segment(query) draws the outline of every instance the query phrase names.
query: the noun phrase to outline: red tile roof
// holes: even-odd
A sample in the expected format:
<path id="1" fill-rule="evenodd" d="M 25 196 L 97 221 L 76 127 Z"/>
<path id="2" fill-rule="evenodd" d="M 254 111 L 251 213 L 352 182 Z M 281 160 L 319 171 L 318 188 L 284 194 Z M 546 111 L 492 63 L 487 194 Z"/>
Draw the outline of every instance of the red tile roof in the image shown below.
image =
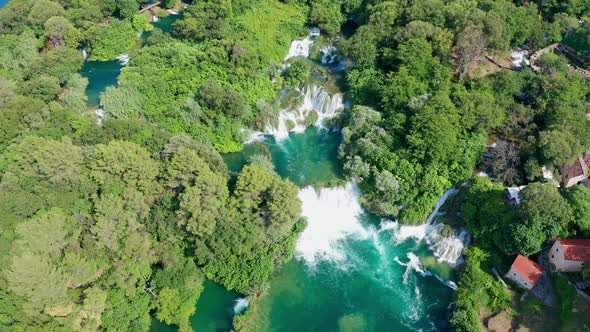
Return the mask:
<path id="1" fill-rule="evenodd" d="M 512 271 L 513 270 L 530 283 L 533 287 L 538 281 L 543 274 L 543 270 L 538 264 L 524 256 L 519 254 L 516 258 L 511 267 Z"/>
<path id="2" fill-rule="evenodd" d="M 557 239 L 563 247 L 564 254 L 564 258 L 568 260 L 579 261 L 590 261 L 590 239 Z"/>

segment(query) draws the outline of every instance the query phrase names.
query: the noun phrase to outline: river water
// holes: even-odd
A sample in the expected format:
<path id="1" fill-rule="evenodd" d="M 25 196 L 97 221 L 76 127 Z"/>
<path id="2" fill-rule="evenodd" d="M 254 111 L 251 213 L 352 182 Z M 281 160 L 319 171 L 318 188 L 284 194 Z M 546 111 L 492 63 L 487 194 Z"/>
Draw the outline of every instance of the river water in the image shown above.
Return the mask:
<path id="1" fill-rule="evenodd" d="M 329 119 L 345 111 L 344 95 L 329 85 L 329 79 L 324 85 L 310 84 L 300 88 L 297 102 L 278 113 L 278 123 L 268 125 L 263 132 L 253 134 L 251 139 L 242 152 L 225 155 L 224 159 L 232 173 L 237 173 L 253 154 L 262 153 L 270 156 L 279 175 L 292 181 L 300 187 L 299 197 L 303 205 L 303 214 L 308 220 L 308 225 L 297 242 L 294 259 L 271 277 L 269 290 L 259 303 L 260 317 L 255 323 L 258 331 L 448 331 L 449 306 L 454 286 L 452 265 L 458 261 L 465 239 L 464 234 L 450 238 L 440 237 L 440 227 L 435 225 L 436 210 L 425 226 L 401 226 L 390 220 L 383 220 L 365 211 L 359 204 L 359 191 L 353 183 L 343 180 L 336 150 L 342 138 L 338 130 L 330 130 Z M 190 320 L 195 331 L 215 332 L 230 330 L 233 316 L 247 310 L 248 299 L 207 280 L 202 294 L 196 305 L 196 313 Z M 88 91 L 90 105 L 98 105 L 98 95 L 108 86 L 114 84 L 122 66 L 119 62 L 103 63 L 87 62 L 83 72 L 90 80 Z M 295 42 L 286 58 L 308 56 L 313 37 Z M 323 66 L 333 73 L 343 68 L 329 56 L 324 57 Z M 176 329 L 153 320 L 152 331 L 167 331 Z M 302 124 L 314 113 L 315 122 L 309 128 Z M 161 20 L 155 23 L 170 26 L 171 22 Z"/>

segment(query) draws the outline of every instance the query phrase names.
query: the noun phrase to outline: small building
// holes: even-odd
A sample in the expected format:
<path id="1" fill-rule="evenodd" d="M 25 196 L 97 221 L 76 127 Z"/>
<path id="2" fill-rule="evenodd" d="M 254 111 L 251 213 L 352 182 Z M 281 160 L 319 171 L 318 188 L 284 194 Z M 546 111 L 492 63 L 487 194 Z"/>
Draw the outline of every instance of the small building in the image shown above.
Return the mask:
<path id="1" fill-rule="evenodd" d="M 523 288 L 529 290 L 533 288 L 537 283 L 543 274 L 543 270 L 538 264 L 524 256 L 519 253 L 511 266 L 510 270 L 505 274 L 505 277 L 512 280 L 518 285 Z"/>
<path id="2" fill-rule="evenodd" d="M 566 188 L 585 182 L 588 178 L 588 166 L 590 163 L 590 150 L 582 155 L 584 156 L 579 156 L 574 162 L 564 165 L 561 170 L 563 186 Z"/>
<path id="3" fill-rule="evenodd" d="M 586 262 L 590 262 L 590 239 L 556 239 L 549 252 L 549 259 L 556 271 L 567 272 L 576 272 L 582 270 Z"/>
<path id="4" fill-rule="evenodd" d="M 511 204 L 515 205 L 519 205 L 521 201 L 520 192 L 526 186 L 521 186 L 517 187 L 511 187 L 507 188 L 507 199 Z"/>

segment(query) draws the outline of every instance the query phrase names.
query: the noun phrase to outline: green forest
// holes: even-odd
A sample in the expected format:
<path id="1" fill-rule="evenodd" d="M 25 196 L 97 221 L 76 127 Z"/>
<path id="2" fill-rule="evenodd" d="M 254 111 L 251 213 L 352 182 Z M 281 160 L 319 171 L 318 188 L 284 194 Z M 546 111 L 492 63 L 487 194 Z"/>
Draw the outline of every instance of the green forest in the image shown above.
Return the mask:
<path id="1" fill-rule="evenodd" d="M 517 46 L 534 51 L 555 43 L 565 43 L 590 65 L 590 1 L 430 0 L 186 0 L 188 6 L 169 34 L 154 28 L 139 10 L 148 3 L 141 0 L 11 0 L 0 12 L 0 331 L 148 331 L 153 317 L 187 332 L 206 278 L 245 295 L 260 292 L 271 276 L 292 258 L 296 240 L 305 227 L 297 185 L 279 177 L 267 155 L 254 155 L 240 173 L 229 172 L 221 154 L 240 151 L 245 138 L 242 129 L 262 130 L 279 112 L 273 101 L 284 87 L 298 87 L 309 75 L 304 63 L 295 62 L 282 72 L 282 62 L 292 40 L 305 37 L 312 25 L 321 28 L 321 41 L 335 44 L 346 64 L 344 83 L 351 106 L 342 117 L 342 142 L 337 152 L 346 178 L 358 182 L 363 206 L 375 214 L 410 224 L 423 224 L 438 198 L 449 188 L 465 183 L 452 211 L 473 237 L 453 303 L 452 330 L 479 331 L 478 309 L 485 305 L 495 312 L 510 306 L 510 297 L 486 271 L 490 265 L 504 266 L 517 253 L 536 255 L 549 238 L 590 235 L 590 189 L 582 185 L 563 190 L 543 182 L 543 165 L 560 180 L 560 168 L 590 149 L 589 97 L 590 80 L 572 72 L 566 56 L 548 53 L 535 62 L 541 70 L 483 70 L 486 56 L 502 58 Z M 122 54 L 132 54 L 116 82 L 99 97 L 107 119 L 99 124 L 86 96 L 88 79 L 79 74 L 85 61 L 113 61 Z M 505 187 L 525 185 L 519 207 L 505 203 Z M 162 8 L 177 8 L 180 2 L 162 1 Z M 489 177 L 474 177 L 476 169 L 485 169 Z M 137 34 L 151 32 L 144 46 Z M 489 143 L 498 142 L 495 149 L 485 152 Z"/>

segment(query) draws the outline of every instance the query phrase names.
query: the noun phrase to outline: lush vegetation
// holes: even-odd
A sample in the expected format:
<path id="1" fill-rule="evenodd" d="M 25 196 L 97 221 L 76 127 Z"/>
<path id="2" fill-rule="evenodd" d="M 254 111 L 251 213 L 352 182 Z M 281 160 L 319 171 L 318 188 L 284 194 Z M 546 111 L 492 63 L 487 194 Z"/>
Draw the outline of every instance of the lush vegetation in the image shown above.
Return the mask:
<path id="1" fill-rule="evenodd" d="M 194 314 L 205 277 L 244 293 L 263 285 L 275 269 L 291 258 L 295 240 L 305 225 L 295 185 L 277 176 L 266 157 L 257 156 L 237 175 L 231 178 L 219 152 L 240 149 L 239 128 L 257 114 L 252 110 L 259 98 L 272 99 L 277 88 L 271 84 L 279 54 L 287 52 L 288 40 L 300 33 L 305 19 L 303 6 L 267 1 L 263 7 L 269 18 L 281 13 L 272 30 L 255 38 L 240 32 L 242 28 L 257 33 L 260 14 L 252 3 L 229 4 L 227 20 L 227 37 L 198 39 L 184 30 L 183 20 L 177 27 L 181 41 L 155 32 L 146 47 L 134 52 L 132 65 L 121 75 L 119 88 L 109 88 L 102 100 L 109 117 L 100 125 L 87 105 L 85 91 L 89 81 L 78 74 L 83 63 L 81 47 L 88 49 L 90 62 L 112 60 L 137 45 L 137 32 L 150 29 L 145 17 L 135 15 L 144 1 L 50 1 L 14 0 L 0 12 L 0 209 L 2 224 L 0 228 L 0 331 L 67 330 L 148 331 L 152 317 L 190 332 L 189 317 Z M 210 2 L 212 10 L 217 11 L 222 3 Z M 185 15 L 188 22 L 193 18 L 196 8 Z"/>
<path id="2" fill-rule="evenodd" d="M 577 61 L 586 62 L 590 39 L 590 20 L 578 22 L 590 9 L 585 1 L 310 0 L 306 1 L 194 0 L 168 34 L 155 30 L 143 46 L 137 34 L 153 28 L 138 10 L 147 0 L 12 0 L 0 14 L 0 330 L 148 330 L 151 316 L 187 331 L 205 277 L 244 293 L 262 294 L 270 274 L 291 258 L 296 237 L 304 227 L 296 187 L 276 174 L 266 157 L 255 156 L 237 176 L 230 176 L 219 154 L 242 149 L 241 128 L 260 129 L 277 115 L 270 103 L 282 87 L 298 87 L 309 75 L 309 63 L 295 60 L 287 70 L 280 67 L 291 40 L 306 34 L 305 24 L 319 26 L 322 32 L 317 44 L 336 43 L 347 63 L 346 86 L 352 106 L 343 120 L 343 140 L 339 153 L 346 176 L 360 183 L 363 204 L 379 215 L 397 218 L 405 223 L 422 223 L 444 190 L 468 180 L 458 210 L 473 239 L 459 282 L 451 324 L 458 331 L 477 331 L 480 305 L 496 313 L 509 305 L 509 294 L 487 273 L 490 266 L 504 267 L 516 252 L 535 256 L 552 237 L 590 235 L 590 189 L 580 186 L 564 191 L 543 179 L 543 165 L 560 180 L 559 168 L 590 148 L 590 127 L 586 117 L 590 83 L 571 72 L 566 57 L 548 53 L 536 61 L 540 71 L 483 69 L 486 55 L 500 59 L 518 45 L 534 50 L 562 41 L 576 50 Z M 100 99 L 108 119 L 99 126 L 84 94 L 89 81 L 78 74 L 83 64 L 82 48 L 88 50 L 88 61 L 110 61 L 131 52 L 131 61 L 119 77 L 117 86 L 109 87 Z M 517 207 L 505 202 L 505 186 L 527 185 Z M 560 281 L 561 319 L 567 321 L 572 292 Z M 236 318 L 236 329 L 248 330 L 248 317 Z M 489 178 L 471 176 L 477 167 L 488 172 Z M 177 1 L 163 1 L 164 8 L 181 8 Z M 343 23 L 352 28 L 346 37 L 338 35 Z M 496 144 L 486 152 L 485 142 Z"/>

